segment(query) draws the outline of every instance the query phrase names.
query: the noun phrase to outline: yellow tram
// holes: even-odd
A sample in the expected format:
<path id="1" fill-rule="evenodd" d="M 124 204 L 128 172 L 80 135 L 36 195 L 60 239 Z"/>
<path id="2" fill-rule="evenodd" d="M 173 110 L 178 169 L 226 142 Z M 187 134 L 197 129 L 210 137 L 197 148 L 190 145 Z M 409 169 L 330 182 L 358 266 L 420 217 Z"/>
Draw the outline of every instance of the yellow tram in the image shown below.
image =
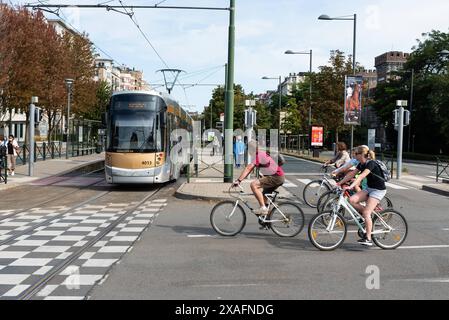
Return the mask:
<path id="1" fill-rule="evenodd" d="M 154 91 L 123 91 L 112 94 L 106 117 L 107 134 L 105 168 L 106 182 L 116 184 L 146 184 L 161 183 L 178 179 L 185 164 L 178 161 L 172 161 L 171 152 L 180 140 L 177 136 L 171 134 L 174 130 L 183 129 L 191 136 L 193 122 L 188 113 L 173 99 L 169 95 Z"/>

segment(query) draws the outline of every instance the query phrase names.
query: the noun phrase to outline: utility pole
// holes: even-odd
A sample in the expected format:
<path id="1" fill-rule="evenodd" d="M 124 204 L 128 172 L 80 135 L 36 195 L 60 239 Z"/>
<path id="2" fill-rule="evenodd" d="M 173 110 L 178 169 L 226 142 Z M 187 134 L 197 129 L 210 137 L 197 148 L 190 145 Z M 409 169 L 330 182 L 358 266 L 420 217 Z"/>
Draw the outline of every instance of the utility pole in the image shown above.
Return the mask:
<path id="1" fill-rule="evenodd" d="M 234 61 L 235 29 L 235 0 L 230 0 L 230 17 L 229 24 L 228 57 L 227 69 L 226 86 L 225 99 L 226 103 L 225 108 L 225 125 L 224 129 L 225 137 L 225 153 L 224 176 L 224 182 L 229 183 L 233 181 L 233 163 L 232 159 L 233 155 L 233 129 L 234 97 Z"/>
<path id="2" fill-rule="evenodd" d="M 399 179 L 401 178 L 402 169 L 403 139 L 403 127 L 409 125 L 410 121 L 410 112 L 404 109 L 408 103 L 406 100 L 398 100 L 397 105 L 399 108 L 394 111 L 395 127 L 398 132 L 397 153 L 397 167 L 396 178 Z"/>
<path id="3" fill-rule="evenodd" d="M 31 178 L 34 174 L 34 164 L 35 156 L 34 151 L 35 137 L 34 139 L 35 131 L 35 104 L 38 103 L 38 97 L 33 96 L 31 99 L 31 103 L 29 107 L 29 139 L 29 162 L 28 173 Z"/>

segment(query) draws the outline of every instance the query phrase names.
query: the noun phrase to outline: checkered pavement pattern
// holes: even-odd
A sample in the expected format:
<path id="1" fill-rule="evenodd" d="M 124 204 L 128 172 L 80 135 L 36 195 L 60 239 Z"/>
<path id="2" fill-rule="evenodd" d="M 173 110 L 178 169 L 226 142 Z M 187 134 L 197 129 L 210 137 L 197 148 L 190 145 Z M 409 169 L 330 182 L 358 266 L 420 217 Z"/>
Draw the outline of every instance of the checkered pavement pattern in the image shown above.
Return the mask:
<path id="1" fill-rule="evenodd" d="M 60 206 L 55 207 L 43 208 L 33 208 L 27 212 L 23 212 L 5 219 L 4 218 L 18 211 L 14 210 L 8 210 L 0 211 L 0 221 L 0 241 L 6 240 L 11 237 L 28 229 L 47 220 L 68 210 L 68 207 Z"/>
<path id="2" fill-rule="evenodd" d="M 30 234 L 19 237 L 9 244 L 0 247 L 0 299 L 15 299 L 36 282 L 108 227 L 136 203 L 120 203 L 102 206 L 86 205 L 62 216 L 52 221 L 47 225 L 35 228 Z M 105 280 L 111 267 L 121 259 L 125 253 L 129 251 L 145 230 L 150 226 L 166 205 L 166 199 L 147 201 L 110 232 L 87 250 L 75 261 L 52 279 L 33 299 L 60 300 L 86 299 L 91 289 L 98 283 Z M 8 224 L 4 230 L 0 222 L 0 230 L 9 231 L 4 235 L 10 235 L 14 232 Z M 6 223 L 13 223 L 23 218 L 24 214 Z M 63 208 L 59 208 L 48 214 L 56 215 Z M 38 216 L 39 210 L 35 210 L 36 220 L 43 219 Z"/>

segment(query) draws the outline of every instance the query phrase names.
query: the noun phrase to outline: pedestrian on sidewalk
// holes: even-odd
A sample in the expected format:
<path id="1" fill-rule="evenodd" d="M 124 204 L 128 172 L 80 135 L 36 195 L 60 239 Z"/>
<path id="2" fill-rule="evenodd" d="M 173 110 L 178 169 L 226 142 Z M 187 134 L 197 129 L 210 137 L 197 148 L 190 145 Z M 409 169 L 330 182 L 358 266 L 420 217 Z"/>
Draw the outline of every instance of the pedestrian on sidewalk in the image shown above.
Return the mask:
<path id="1" fill-rule="evenodd" d="M 19 146 L 13 135 L 12 134 L 8 136 L 7 151 L 7 159 L 8 171 L 8 175 L 13 176 L 14 176 L 15 172 L 14 173 L 15 168 L 16 160 L 19 150 Z"/>
<path id="2" fill-rule="evenodd" d="M 236 168 L 240 168 L 241 165 L 244 164 L 245 150 L 246 148 L 241 136 L 237 136 L 236 139 L 236 141 L 234 147 L 234 152 L 236 159 Z"/>

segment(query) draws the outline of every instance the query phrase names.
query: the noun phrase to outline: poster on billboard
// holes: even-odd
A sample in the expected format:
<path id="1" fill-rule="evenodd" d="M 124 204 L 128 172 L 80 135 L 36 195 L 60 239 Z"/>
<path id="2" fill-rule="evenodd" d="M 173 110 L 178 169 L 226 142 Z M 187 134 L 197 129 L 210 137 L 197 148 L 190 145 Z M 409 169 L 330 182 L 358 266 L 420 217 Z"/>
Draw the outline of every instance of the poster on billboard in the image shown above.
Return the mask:
<path id="1" fill-rule="evenodd" d="M 363 82 L 363 78 L 360 76 L 345 76 L 345 95 L 344 118 L 344 125 L 361 125 L 362 96 Z"/>
<path id="2" fill-rule="evenodd" d="M 324 127 L 322 126 L 312 126 L 311 139 L 311 146 L 316 148 L 323 147 L 324 141 Z"/>

